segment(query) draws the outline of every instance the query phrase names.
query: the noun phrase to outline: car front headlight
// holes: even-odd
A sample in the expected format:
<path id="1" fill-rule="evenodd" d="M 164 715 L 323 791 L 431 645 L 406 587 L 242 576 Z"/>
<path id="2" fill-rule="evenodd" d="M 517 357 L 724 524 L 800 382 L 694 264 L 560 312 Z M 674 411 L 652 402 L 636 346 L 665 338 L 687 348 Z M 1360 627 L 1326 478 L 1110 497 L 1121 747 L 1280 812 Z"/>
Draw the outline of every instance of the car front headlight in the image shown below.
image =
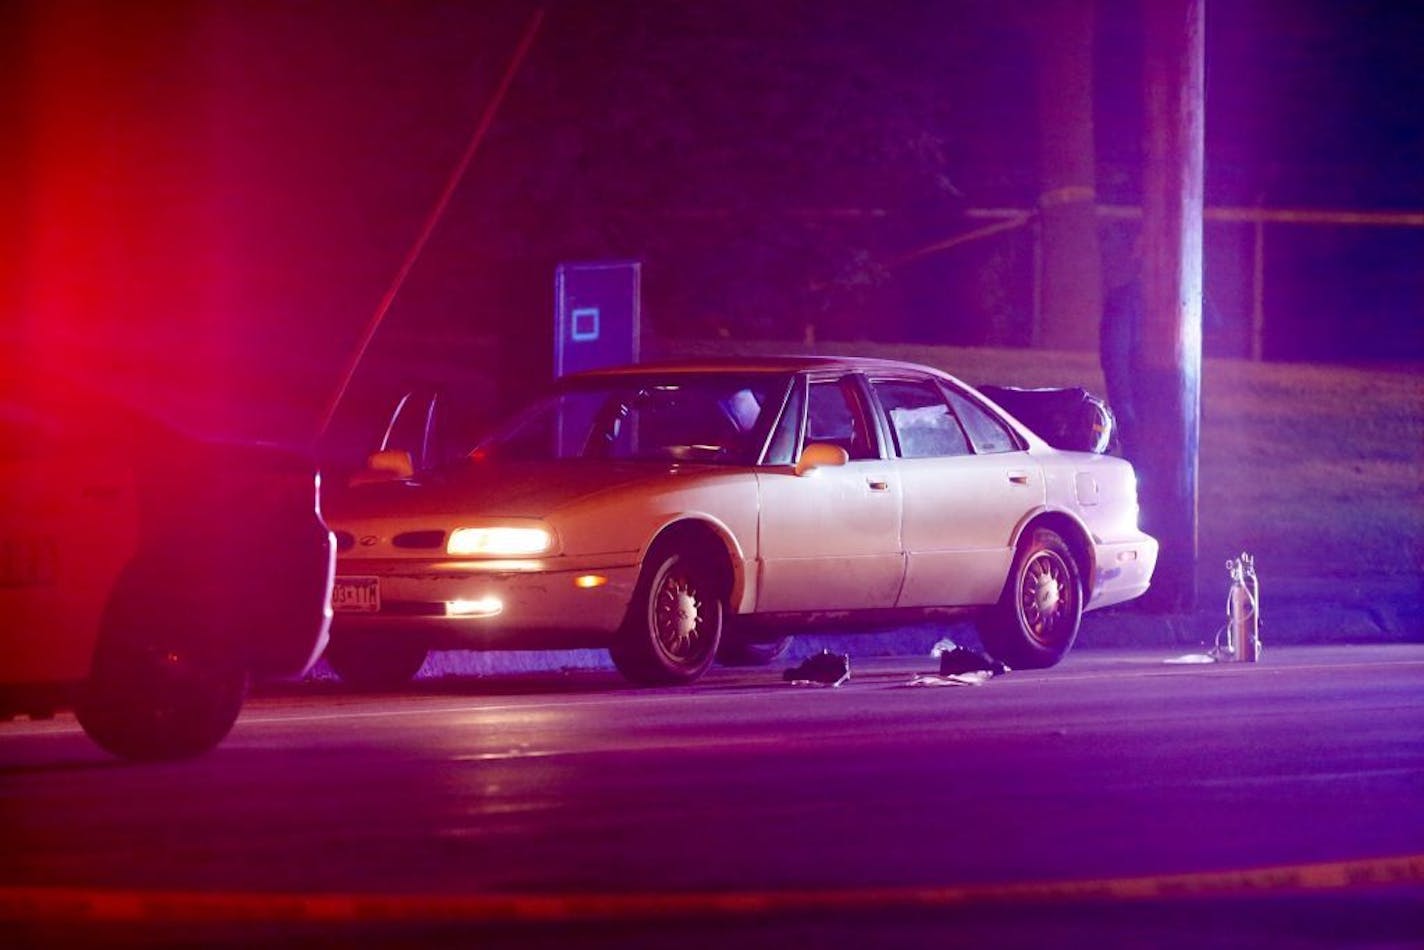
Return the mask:
<path id="1" fill-rule="evenodd" d="M 548 552 L 552 546 L 552 535 L 547 529 L 536 527 L 466 527 L 456 529 L 450 533 L 446 547 L 447 554 L 454 556 L 493 556 L 508 557 L 537 555 Z"/>

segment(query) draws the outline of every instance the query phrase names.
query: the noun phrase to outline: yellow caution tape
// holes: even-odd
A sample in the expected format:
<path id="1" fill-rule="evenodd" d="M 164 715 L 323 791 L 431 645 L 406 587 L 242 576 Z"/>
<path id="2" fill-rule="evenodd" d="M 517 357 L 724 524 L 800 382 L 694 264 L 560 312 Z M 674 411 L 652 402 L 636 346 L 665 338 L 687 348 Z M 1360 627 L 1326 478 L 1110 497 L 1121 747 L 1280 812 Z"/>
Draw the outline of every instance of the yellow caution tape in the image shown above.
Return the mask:
<path id="1" fill-rule="evenodd" d="M 1093 203 L 1096 197 L 1094 188 L 1090 186 L 1077 185 L 1061 187 L 1043 192 L 1038 199 L 1038 208 L 1044 209 L 1079 203 Z"/>

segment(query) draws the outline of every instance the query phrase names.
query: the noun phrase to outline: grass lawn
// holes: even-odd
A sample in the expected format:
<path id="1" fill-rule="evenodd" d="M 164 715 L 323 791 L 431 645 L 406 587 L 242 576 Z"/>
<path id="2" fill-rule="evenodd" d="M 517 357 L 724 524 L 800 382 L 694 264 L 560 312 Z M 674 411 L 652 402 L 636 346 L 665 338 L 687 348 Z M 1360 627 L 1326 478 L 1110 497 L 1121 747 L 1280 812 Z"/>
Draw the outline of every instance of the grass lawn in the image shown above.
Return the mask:
<path id="1" fill-rule="evenodd" d="M 1263 577 L 1284 576 L 1296 581 L 1379 582 L 1420 590 L 1424 569 L 1424 366 L 1361 367 L 1271 363 L 1210 359 L 1204 365 L 1199 495 L 1199 560 L 1203 579 L 1214 584 L 1225 560 L 1244 550 L 1254 554 Z M 647 357 L 817 352 L 903 359 L 939 367 L 974 385 L 993 383 L 1029 387 L 1081 385 L 1101 395 L 1105 390 L 1095 354 L 858 343 L 801 345 L 721 340 L 652 344 Z"/>

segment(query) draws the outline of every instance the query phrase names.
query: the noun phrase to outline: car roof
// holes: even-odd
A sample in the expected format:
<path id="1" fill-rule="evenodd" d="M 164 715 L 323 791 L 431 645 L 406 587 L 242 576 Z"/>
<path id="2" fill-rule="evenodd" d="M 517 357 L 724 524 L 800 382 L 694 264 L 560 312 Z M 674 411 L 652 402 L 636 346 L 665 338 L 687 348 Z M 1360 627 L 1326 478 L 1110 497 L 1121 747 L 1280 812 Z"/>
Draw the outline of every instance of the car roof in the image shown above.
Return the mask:
<path id="1" fill-rule="evenodd" d="M 726 357 L 667 360 L 596 369 L 577 374 L 584 377 L 630 375 L 643 375 L 651 373 L 674 373 L 682 374 L 739 372 L 746 373 L 788 373 L 819 370 L 876 372 L 911 371 L 941 375 L 939 371 L 927 366 L 900 361 L 878 358 L 843 356 L 778 355 L 774 356 Z"/>
<path id="2" fill-rule="evenodd" d="M 588 370 L 563 376 L 559 383 L 566 385 L 571 381 L 668 374 L 762 373 L 769 374 L 785 374 L 810 371 L 847 372 L 861 372 L 869 374 L 893 374 L 910 373 L 935 376 L 963 387 L 964 383 L 949 373 L 926 365 L 882 358 L 849 356 L 774 355 L 769 356 L 720 357 L 658 361 Z M 995 415 L 1008 422 L 1031 445 L 1043 446 L 1042 440 L 1025 425 L 995 404 Z"/>

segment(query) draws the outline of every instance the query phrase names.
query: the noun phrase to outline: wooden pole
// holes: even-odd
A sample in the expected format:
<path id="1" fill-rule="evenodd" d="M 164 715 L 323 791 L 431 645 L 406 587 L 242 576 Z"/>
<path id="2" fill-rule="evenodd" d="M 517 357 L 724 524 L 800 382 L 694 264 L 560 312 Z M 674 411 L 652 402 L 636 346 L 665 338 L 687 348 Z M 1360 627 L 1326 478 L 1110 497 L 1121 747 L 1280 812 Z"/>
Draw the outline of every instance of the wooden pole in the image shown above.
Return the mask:
<path id="1" fill-rule="evenodd" d="M 1158 537 L 1162 549 L 1147 604 L 1168 612 L 1183 612 L 1195 609 L 1198 544 L 1198 463 L 1200 423 L 1204 125 L 1204 0 L 1143 0 L 1145 29 L 1146 163 L 1143 179 L 1143 287 L 1141 341 L 1135 357 L 1139 390 L 1139 434 L 1132 440 L 1139 477 L 1144 529 Z"/>
<path id="2" fill-rule="evenodd" d="M 1093 44 L 1096 0 L 1041 0 L 1031 6 L 1030 32 L 1034 45 L 1038 126 L 1039 221 L 1036 268 L 1040 294 L 1035 301 L 1034 345 L 1052 349 L 1092 350 L 1096 345 L 1102 303 L 1101 270 L 1096 211 L 1093 106 Z"/>

